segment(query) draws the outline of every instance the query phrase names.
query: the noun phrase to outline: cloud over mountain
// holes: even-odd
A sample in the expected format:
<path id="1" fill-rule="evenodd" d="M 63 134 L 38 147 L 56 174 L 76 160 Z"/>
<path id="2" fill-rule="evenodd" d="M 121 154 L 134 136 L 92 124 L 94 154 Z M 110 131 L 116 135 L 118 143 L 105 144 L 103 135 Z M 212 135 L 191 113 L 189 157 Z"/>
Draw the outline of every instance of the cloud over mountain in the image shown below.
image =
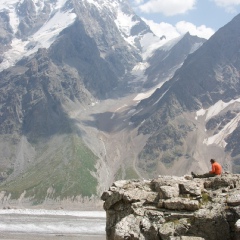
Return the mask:
<path id="1" fill-rule="evenodd" d="M 232 13 L 230 12 L 236 13 L 236 7 L 240 5 L 240 0 L 214 0 L 215 3 L 219 6 L 225 8 L 226 11 Z"/>
<path id="2" fill-rule="evenodd" d="M 173 16 L 179 14 L 183 14 L 193 9 L 196 3 L 196 0 L 187 0 L 183 1 L 173 0 L 164 1 L 158 0 L 151 0 L 147 2 L 140 5 L 139 7 L 142 12 L 151 13 L 161 13 L 165 15 L 166 16 Z"/>
<path id="3" fill-rule="evenodd" d="M 208 39 L 214 34 L 214 30 L 203 25 L 197 26 L 189 22 L 183 21 L 178 22 L 176 25 L 174 25 L 164 22 L 157 23 L 151 20 L 148 20 L 143 18 L 144 21 L 149 25 L 151 29 L 156 35 L 160 37 L 163 35 L 167 36 L 169 40 L 170 39 L 177 37 L 188 32 L 192 35 L 195 35 L 203 38 Z"/>

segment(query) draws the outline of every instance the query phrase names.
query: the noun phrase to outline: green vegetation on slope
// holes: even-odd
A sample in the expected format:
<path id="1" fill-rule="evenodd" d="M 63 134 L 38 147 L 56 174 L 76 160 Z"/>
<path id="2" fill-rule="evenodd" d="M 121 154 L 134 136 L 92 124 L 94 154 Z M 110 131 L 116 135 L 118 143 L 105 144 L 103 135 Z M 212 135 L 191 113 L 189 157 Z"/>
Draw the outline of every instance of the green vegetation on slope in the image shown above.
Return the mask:
<path id="1" fill-rule="evenodd" d="M 115 175 L 115 181 L 125 179 L 125 180 L 134 179 L 139 179 L 139 175 L 137 173 L 134 169 L 135 168 L 128 166 L 130 167 L 125 167 L 127 168 L 123 169 L 122 165 L 118 170 L 116 174 Z"/>
<path id="2" fill-rule="evenodd" d="M 18 199 L 23 192 L 26 191 L 25 197 L 29 197 L 32 198 L 36 205 L 43 202 L 46 197 L 53 199 L 59 198 L 61 199 L 69 197 L 73 198 L 80 195 L 83 196 L 87 196 L 96 195 L 97 179 L 92 175 L 97 172 L 95 166 L 97 158 L 89 149 L 78 136 L 74 135 L 64 137 L 64 140 L 52 150 L 48 143 L 44 145 L 45 146 L 38 150 L 38 157 L 36 160 L 36 164 L 29 168 L 25 174 L 12 181 L 0 186 L 0 191 L 5 191 L 11 194 L 11 199 Z"/>
<path id="3" fill-rule="evenodd" d="M 139 179 L 139 177 L 135 170 L 133 169 L 135 168 L 130 167 L 126 169 L 126 175 L 125 179 Z"/>

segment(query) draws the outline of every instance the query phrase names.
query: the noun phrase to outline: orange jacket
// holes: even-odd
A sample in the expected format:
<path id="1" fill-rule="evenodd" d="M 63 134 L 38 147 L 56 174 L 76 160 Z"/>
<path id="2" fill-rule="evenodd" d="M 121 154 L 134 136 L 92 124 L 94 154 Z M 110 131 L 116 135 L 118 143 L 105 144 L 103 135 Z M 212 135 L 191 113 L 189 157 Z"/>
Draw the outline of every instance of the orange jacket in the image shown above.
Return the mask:
<path id="1" fill-rule="evenodd" d="M 212 171 L 209 172 L 212 173 L 217 175 L 220 175 L 222 172 L 222 168 L 220 164 L 216 162 L 215 161 L 212 165 Z"/>

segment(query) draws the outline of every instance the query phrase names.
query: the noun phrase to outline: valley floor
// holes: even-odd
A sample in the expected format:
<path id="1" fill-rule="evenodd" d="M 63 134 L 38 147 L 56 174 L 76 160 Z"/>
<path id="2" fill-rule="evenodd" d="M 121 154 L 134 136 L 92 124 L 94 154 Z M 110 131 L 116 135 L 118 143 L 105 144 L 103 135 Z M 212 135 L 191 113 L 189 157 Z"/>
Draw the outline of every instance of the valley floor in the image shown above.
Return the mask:
<path id="1" fill-rule="evenodd" d="M 103 235 L 99 235 L 95 236 L 91 235 L 85 236 L 79 236 L 61 235 L 43 235 L 25 234 L 7 233 L 0 233 L 0 239 L 3 240 L 42 240 L 81 240 L 103 240 L 107 238 Z"/>
<path id="2" fill-rule="evenodd" d="M 81 132 L 86 133 L 82 135 L 89 148 L 98 156 L 101 162 L 99 165 L 99 173 L 101 181 L 101 187 L 102 191 L 108 188 L 116 179 L 128 178 L 138 178 L 140 175 L 135 167 L 135 163 L 138 154 L 145 144 L 147 137 L 143 136 L 138 136 L 136 129 L 133 128 L 130 119 L 135 112 L 135 107 L 138 101 L 133 100 L 137 94 L 133 94 L 127 97 L 116 99 L 111 99 L 96 103 L 80 112 L 74 111 L 69 114 L 79 124 L 77 124 Z M 128 172 L 131 172 L 130 176 L 128 176 Z"/>
<path id="3" fill-rule="evenodd" d="M 106 223 L 105 212 L 101 211 L 74 211 L 52 210 L 47 210 L 43 209 L 39 210 L 33 209 L 9 209 L 5 210 L 0 210 L 1 221 L 0 226 L 0 240 L 10 239 L 13 240 L 60 240 L 101 240 L 105 239 L 105 229 Z"/>

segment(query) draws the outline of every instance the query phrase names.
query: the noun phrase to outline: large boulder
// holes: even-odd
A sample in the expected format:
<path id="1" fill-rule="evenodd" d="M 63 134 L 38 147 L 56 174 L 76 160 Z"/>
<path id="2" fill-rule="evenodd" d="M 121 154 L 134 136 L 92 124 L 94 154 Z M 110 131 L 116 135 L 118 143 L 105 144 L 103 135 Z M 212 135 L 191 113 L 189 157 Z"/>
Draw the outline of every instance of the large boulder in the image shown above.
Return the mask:
<path id="1" fill-rule="evenodd" d="M 109 190 L 103 193 L 102 198 L 107 215 L 106 231 L 108 240 L 124 240 L 126 239 L 133 240 L 223 240 L 240 239 L 240 175 L 228 173 L 214 178 L 194 179 L 190 176 L 181 177 L 169 176 L 160 176 L 155 179 L 146 181 L 134 180 L 123 180 L 113 183 Z"/>

